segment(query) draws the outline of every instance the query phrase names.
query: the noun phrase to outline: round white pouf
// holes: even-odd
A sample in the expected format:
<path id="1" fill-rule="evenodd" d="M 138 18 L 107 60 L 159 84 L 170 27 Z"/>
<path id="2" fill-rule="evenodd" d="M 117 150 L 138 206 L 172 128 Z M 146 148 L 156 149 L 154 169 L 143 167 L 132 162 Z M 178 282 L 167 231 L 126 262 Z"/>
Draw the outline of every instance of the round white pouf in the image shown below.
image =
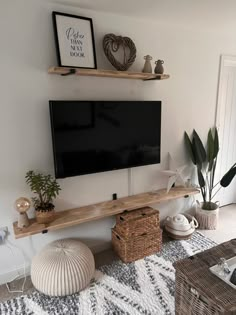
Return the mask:
<path id="1" fill-rule="evenodd" d="M 33 284 L 37 290 L 47 295 L 56 296 L 63 296 L 75 293 L 83 289 L 88 285 L 94 274 L 95 268 L 95 264 L 93 255 L 90 249 L 83 243 L 75 239 L 63 239 L 52 242 L 45 247 L 33 258 L 31 268 L 31 278 Z"/>

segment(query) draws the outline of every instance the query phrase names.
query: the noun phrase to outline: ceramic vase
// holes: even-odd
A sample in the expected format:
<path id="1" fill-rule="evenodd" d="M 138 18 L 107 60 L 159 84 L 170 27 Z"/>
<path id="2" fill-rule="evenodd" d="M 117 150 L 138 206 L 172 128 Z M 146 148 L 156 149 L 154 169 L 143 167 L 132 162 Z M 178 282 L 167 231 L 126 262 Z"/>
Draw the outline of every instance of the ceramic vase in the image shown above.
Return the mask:
<path id="1" fill-rule="evenodd" d="M 156 66 L 154 70 L 155 73 L 158 74 L 162 74 L 164 73 L 164 69 L 163 65 L 164 61 L 162 60 L 158 60 L 155 62 Z"/>
<path id="2" fill-rule="evenodd" d="M 145 61 L 144 66 L 142 72 L 145 73 L 152 73 L 152 68 L 151 63 L 152 57 L 149 55 L 145 55 L 147 56 L 144 56 Z"/>

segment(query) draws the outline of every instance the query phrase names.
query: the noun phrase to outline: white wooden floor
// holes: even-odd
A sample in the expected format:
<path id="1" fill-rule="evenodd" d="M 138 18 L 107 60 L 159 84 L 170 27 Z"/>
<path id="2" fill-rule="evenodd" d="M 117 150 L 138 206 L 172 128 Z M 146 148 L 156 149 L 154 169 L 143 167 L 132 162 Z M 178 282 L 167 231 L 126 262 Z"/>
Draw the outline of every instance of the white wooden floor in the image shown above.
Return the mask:
<path id="1" fill-rule="evenodd" d="M 236 238 L 236 203 L 231 205 L 220 208 L 219 219 L 219 225 L 217 229 L 215 230 L 198 230 L 206 236 L 213 240 L 217 243 L 220 243 Z"/>

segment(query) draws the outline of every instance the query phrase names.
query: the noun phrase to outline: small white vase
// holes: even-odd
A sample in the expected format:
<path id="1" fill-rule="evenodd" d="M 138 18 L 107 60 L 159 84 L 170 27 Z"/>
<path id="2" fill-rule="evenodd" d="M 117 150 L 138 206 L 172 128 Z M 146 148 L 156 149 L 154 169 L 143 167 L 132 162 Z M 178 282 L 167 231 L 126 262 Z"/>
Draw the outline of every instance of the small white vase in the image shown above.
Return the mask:
<path id="1" fill-rule="evenodd" d="M 196 218 L 199 224 L 199 229 L 206 229 L 213 230 L 217 229 L 218 224 L 219 210 L 219 206 L 216 202 L 215 204 L 216 208 L 213 210 L 206 210 L 202 209 L 203 202 L 199 203 L 197 200 L 196 214 Z"/>

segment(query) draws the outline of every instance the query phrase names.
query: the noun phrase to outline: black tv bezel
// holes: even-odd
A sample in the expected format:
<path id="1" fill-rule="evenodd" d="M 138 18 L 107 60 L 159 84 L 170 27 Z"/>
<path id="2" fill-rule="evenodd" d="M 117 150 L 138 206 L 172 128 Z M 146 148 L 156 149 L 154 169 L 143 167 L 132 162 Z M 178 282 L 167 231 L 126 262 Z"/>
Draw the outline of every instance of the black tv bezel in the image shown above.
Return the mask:
<path id="1" fill-rule="evenodd" d="M 103 169 L 96 171 L 87 172 L 81 173 L 80 171 L 79 175 L 76 171 L 74 174 L 67 175 L 63 174 L 63 175 L 59 174 L 58 169 L 56 154 L 56 148 L 54 138 L 55 140 L 55 134 L 53 126 L 54 126 L 53 121 L 53 112 L 52 108 L 54 103 L 59 102 L 57 103 L 64 102 L 75 102 L 73 103 L 82 102 L 127 102 L 131 103 L 140 102 L 159 103 L 160 109 L 160 117 L 162 114 L 162 101 L 158 101 L 134 100 L 128 101 L 130 100 L 121 100 L 111 101 L 107 100 L 103 101 L 99 100 L 90 100 L 92 101 L 86 100 L 49 100 L 50 120 L 51 128 L 52 144 L 53 150 L 54 168 L 55 178 L 58 179 L 68 178 L 71 177 L 87 175 L 118 170 L 127 169 L 131 168 L 158 164 L 161 162 L 161 134 L 162 119 L 160 119 L 160 153 L 159 157 L 156 162 L 145 164 L 147 163 L 143 163 L 132 165 L 125 167 L 119 167 L 113 168 Z"/>

